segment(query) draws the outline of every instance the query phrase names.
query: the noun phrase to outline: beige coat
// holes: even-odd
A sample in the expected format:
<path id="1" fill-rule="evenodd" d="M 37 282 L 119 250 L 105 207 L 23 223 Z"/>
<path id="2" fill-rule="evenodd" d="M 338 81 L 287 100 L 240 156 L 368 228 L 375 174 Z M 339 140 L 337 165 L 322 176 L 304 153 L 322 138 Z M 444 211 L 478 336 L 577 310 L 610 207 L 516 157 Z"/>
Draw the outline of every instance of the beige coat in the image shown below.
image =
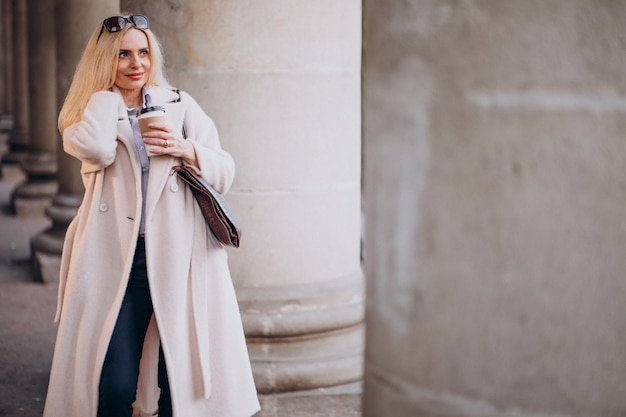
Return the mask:
<path id="1" fill-rule="evenodd" d="M 165 156 L 155 156 L 151 158 L 145 213 L 145 233 L 147 268 L 154 310 L 154 316 L 145 342 L 135 415 L 147 416 L 155 413 L 158 390 L 156 382 L 159 336 L 162 342 L 170 383 L 175 417 L 247 417 L 255 413 L 259 407 L 236 298 L 227 263 L 227 253 L 210 233 L 189 189 L 170 171 L 181 159 Z M 101 368 L 126 288 L 137 239 L 141 210 L 140 165 L 124 102 L 118 92 L 103 91 L 93 94 L 80 122 L 67 128 L 63 136 L 64 150 L 82 161 L 81 173 L 85 188 L 84 198 L 77 215 L 68 228 L 63 250 L 56 320 L 59 324 L 44 417 L 95 417 Z M 222 150 L 214 123 L 191 97 L 184 93 L 178 94 L 168 89 L 151 88 L 152 103 L 165 105 L 167 123 L 177 132 L 181 131 L 184 121 L 187 136 L 195 148 L 202 177 L 220 192 L 226 192 L 234 179 L 234 163 L 229 154 Z"/>

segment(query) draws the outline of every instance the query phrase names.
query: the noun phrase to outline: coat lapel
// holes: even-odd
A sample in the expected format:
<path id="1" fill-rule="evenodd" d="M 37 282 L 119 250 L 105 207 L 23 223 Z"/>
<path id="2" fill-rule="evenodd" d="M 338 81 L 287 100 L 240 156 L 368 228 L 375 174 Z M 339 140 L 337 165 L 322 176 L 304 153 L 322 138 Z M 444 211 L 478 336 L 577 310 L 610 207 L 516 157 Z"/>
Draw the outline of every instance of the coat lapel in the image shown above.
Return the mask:
<path id="1" fill-rule="evenodd" d="M 146 219 L 150 219 L 155 208 L 159 197 L 165 188 L 173 166 L 180 164 L 180 159 L 167 156 L 152 156 L 150 159 L 150 169 L 146 199 L 146 204 L 145 213 Z M 151 88 L 148 92 L 151 97 L 151 101 L 153 105 L 161 105 L 165 107 L 166 123 L 173 129 L 173 133 L 181 137 L 182 128 L 184 116 L 184 105 L 179 101 L 179 96 L 176 92 L 169 89 L 161 88 Z"/>
<path id="2" fill-rule="evenodd" d="M 180 159 L 167 156 L 152 156 L 150 159 L 150 169 L 149 173 L 145 212 L 146 219 L 150 219 L 155 208 L 159 197 L 165 187 L 172 168 L 175 165 L 180 164 Z M 170 89 L 158 87 L 153 87 L 146 90 L 150 96 L 152 105 L 162 105 L 165 107 L 166 123 L 172 127 L 173 131 L 181 136 L 184 114 L 184 106 L 179 100 L 179 94 L 175 91 Z M 127 109 L 121 99 L 118 114 L 125 116 L 118 120 L 118 138 L 122 144 L 126 147 L 129 153 L 135 153 L 137 152 L 132 129 L 128 116 Z M 141 180 L 141 168 L 137 158 L 130 158 L 133 166 L 133 173 L 138 185 Z M 115 87 L 113 91 L 117 91 Z"/>
<path id="3" fill-rule="evenodd" d="M 132 128 L 129 119 L 126 107 L 122 99 L 118 113 L 125 116 L 122 118 L 118 119 L 118 139 L 129 154 L 136 154 L 137 150 L 136 149 Z M 130 157 L 130 161 L 132 168 L 134 179 L 136 184 L 140 184 L 141 180 L 141 167 L 138 158 Z"/>

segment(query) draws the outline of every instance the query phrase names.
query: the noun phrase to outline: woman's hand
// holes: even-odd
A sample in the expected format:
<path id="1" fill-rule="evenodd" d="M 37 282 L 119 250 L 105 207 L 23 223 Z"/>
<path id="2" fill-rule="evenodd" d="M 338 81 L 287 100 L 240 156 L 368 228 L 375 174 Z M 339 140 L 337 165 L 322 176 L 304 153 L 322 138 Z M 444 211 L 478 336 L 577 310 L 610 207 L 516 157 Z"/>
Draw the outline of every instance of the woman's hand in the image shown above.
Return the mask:
<path id="1" fill-rule="evenodd" d="M 187 140 L 173 134 L 168 126 L 162 123 L 150 123 L 149 127 L 156 130 L 147 132 L 143 134 L 144 143 L 156 146 L 156 148 L 152 148 L 149 152 L 154 155 L 169 155 L 182 158 L 186 164 L 198 167 L 198 162 L 193 145 Z"/>

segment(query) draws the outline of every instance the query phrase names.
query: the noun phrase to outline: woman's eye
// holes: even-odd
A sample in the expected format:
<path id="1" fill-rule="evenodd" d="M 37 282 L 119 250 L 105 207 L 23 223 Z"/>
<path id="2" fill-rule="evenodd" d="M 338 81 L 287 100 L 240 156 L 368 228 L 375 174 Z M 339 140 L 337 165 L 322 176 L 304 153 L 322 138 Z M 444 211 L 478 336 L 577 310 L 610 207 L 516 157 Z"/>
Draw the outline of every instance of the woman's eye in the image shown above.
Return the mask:
<path id="1" fill-rule="evenodd" d="M 120 57 L 126 57 L 128 56 L 128 52 L 124 51 L 120 51 L 119 56 Z"/>
<path id="2" fill-rule="evenodd" d="M 141 52 L 140 50 L 140 55 L 143 56 L 147 56 L 148 54 L 148 50 L 142 50 Z"/>

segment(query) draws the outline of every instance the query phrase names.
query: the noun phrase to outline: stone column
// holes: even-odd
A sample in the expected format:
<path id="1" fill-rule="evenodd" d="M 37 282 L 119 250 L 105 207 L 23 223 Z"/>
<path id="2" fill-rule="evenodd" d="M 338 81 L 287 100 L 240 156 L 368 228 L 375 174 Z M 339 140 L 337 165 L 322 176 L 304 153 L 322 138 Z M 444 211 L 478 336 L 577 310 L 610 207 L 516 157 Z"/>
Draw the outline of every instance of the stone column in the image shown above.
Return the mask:
<path id="1" fill-rule="evenodd" d="M 492 0 L 477 2 L 435 1 L 364 1 L 364 117 L 366 244 L 365 261 L 368 293 L 364 415 L 374 417 L 432 416 L 442 417 L 551 416 L 626 416 L 626 316 L 623 309 L 626 304 L 626 220 L 626 140 L 626 71 L 626 2 Z"/>
<path id="2" fill-rule="evenodd" d="M 5 39 L 5 28 L 7 20 L 4 14 L 5 12 L 5 8 L 4 3 L 8 0 L 0 0 L 0 65 L 0 122 L 3 116 L 7 113 L 10 104 L 7 102 L 6 85 L 6 66 L 7 56 L 9 52 L 6 48 Z"/>
<path id="3" fill-rule="evenodd" d="M 154 32 L 164 41 L 169 78 L 179 87 L 191 93 L 217 124 L 223 147 L 233 154 L 238 167 L 235 183 L 228 196 L 243 224 L 242 247 L 230 253 L 230 263 L 237 290 L 257 386 L 261 393 L 303 390 L 342 384 L 360 380 L 362 371 L 363 280 L 360 265 L 360 89 L 361 11 L 359 0 L 311 2 L 272 1 L 252 2 L 225 0 L 211 2 L 192 0 L 174 8 L 162 1 L 122 1 L 123 10 L 140 10 L 149 15 Z"/>
<path id="4" fill-rule="evenodd" d="M 2 0 L 2 20 L 3 72 L 3 76 L 5 112 L 4 114 L 12 115 L 14 102 L 13 61 L 14 63 L 13 48 L 13 13 L 12 0 Z"/>
<path id="5" fill-rule="evenodd" d="M 2 103 L 0 107 L 0 175 L 1 177 L 2 159 L 4 154 L 8 152 L 8 141 L 13 125 L 13 85 L 12 78 L 13 74 L 12 19 L 12 4 L 10 0 L 0 0 L 0 10 L 2 14 L 0 17 L 0 53 L 1 57 L 0 64 L 1 68 L 0 87 L 0 99 Z"/>
<path id="6" fill-rule="evenodd" d="M 13 105 L 13 128 L 9 140 L 9 152 L 4 158 L 6 162 L 17 163 L 22 162 L 25 157 L 29 144 L 29 109 L 28 76 L 28 36 L 26 23 L 27 23 L 27 0 L 14 0 L 12 3 L 12 14 L 13 18 L 12 33 L 13 48 L 12 52 L 13 58 L 13 81 L 14 86 Z"/>
<path id="7" fill-rule="evenodd" d="M 57 184 L 55 178 L 57 167 L 56 147 L 58 138 L 57 120 L 56 73 L 56 45 L 54 31 L 55 20 L 50 18 L 54 13 L 55 0 L 32 0 L 29 4 L 27 16 L 29 37 L 28 41 L 30 124 L 30 146 L 22 167 L 27 175 L 27 180 L 16 188 L 13 194 L 13 205 L 17 215 L 42 215 L 45 207 L 57 192 Z"/>
<path id="8" fill-rule="evenodd" d="M 58 192 L 54 197 L 51 205 L 47 207 L 46 214 L 52 221 L 52 227 L 33 238 L 33 248 L 34 260 L 43 281 L 49 283 L 58 282 L 60 261 L 63 241 L 68 224 L 74 217 L 81 202 L 84 191 L 80 174 L 80 162 L 63 151 L 59 136 L 57 147 L 58 181 Z M 119 0 L 64 0 L 57 2 L 55 16 L 56 37 L 58 46 L 56 55 L 57 65 L 57 109 L 59 109 L 71 82 L 76 67 L 89 37 L 95 25 L 106 17 L 119 13 Z"/>

